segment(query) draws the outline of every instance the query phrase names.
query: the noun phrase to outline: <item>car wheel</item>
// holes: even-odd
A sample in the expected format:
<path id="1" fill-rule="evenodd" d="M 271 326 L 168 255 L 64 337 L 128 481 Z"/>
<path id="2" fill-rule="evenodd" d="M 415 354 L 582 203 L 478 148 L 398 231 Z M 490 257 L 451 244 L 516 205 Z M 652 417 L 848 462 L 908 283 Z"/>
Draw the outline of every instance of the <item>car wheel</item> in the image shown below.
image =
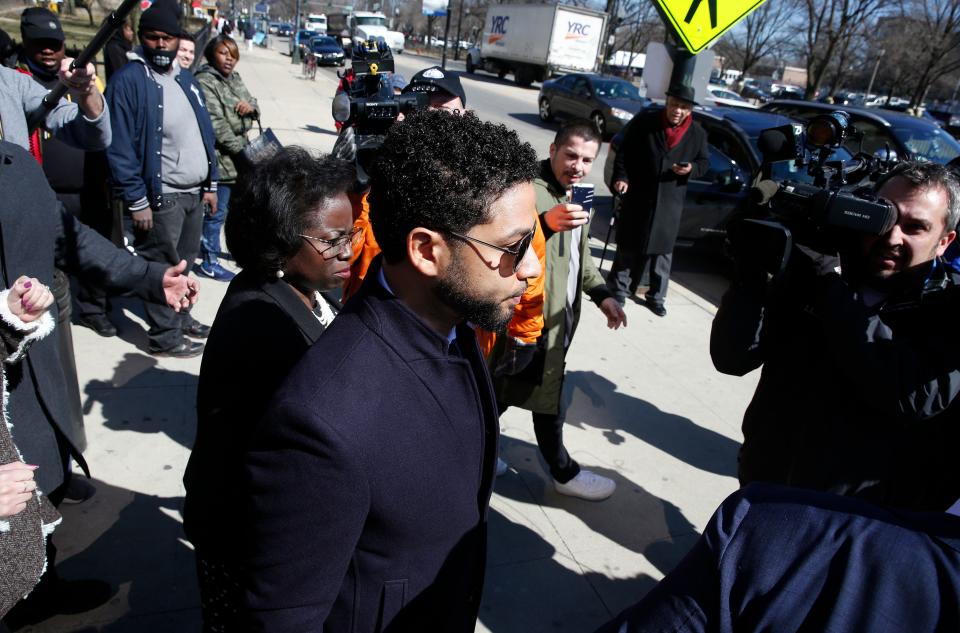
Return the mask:
<path id="1" fill-rule="evenodd" d="M 545 98 L 541 98 L 539 104 L 539 117 L 541 121 L 545 122 L 549 122 L 553 120 L 553 115 L 550 106 L 549 101 Z"/>
<path id="2" fill-rule="evenodd" d="M 499 79 L 504 79 L 507 74 L 507 69 L 503 68 L 499 68 L 497 72 L 497 75 Z"/>
<path id="3" fill-rule="evenodd" d="M 472 57 L 468 53 L 465 64 L 466 72 L 469 74 L 474 74 L 476 68 L 473 62 Z"/>
<path id="4" fill-rule="evenodd" d="M 594 126 L 602 138 L 604 138 L 606 134 L 606 122 L 603 114 L 599 112 L 596 112 L 591 115 L 590 119 L 594 125 Z"/>

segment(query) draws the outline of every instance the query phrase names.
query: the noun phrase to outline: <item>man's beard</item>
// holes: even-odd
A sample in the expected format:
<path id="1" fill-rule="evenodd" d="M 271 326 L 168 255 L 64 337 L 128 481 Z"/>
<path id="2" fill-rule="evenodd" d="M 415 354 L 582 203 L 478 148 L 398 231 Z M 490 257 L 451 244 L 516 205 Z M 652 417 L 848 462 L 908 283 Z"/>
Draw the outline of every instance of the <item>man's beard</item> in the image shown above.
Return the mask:
<path id="1" fill-rule="evenodd" d="M 474 295 L 469 293 L 469 283 L 459 260 L 455 260 L 445 277 L 438 280 L 436 288 L 436 293 L 442 302 L 464 319 L 483 329 L 493 332 L 500 333 L 504 332 L 513 315 L 513 309 L 504 307 L 503 302 Z"/>

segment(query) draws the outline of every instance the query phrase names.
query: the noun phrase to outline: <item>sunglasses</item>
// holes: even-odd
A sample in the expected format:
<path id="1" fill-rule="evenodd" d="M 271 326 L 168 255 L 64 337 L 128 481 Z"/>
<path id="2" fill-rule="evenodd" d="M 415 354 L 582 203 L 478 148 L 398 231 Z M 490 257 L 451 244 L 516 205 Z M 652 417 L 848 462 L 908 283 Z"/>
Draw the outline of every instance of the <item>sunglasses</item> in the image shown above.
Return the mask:
<path id="1" fill-rule="evenodd" d="M 519 266 L 529 248 L 536 231 L 536 221 L 533 227 L 523 238 L 508 247 L 503 247 L 497 246 L 470 236 L 450 231 L 449 234 L 457 238 L 474 242 L 489 247 L 506 254 L 513 256 L 513 272 L 516 273 Z"/>
<path id="2" fill-rule="evenodd" d="M 346 246 L 349 246 L 351 250 L 359 247 L 363 241 L 363 229 L 360 227 L 354 227 L 350 232 L 334 239 L 327 239 L 301 234 L 299 236 L 309 241 L 313 247 L 323 259 L 331 259 L 344 252 Z M 328 246 L 322 249 L 313 244 L 315 242 L 320 242 Z"/>

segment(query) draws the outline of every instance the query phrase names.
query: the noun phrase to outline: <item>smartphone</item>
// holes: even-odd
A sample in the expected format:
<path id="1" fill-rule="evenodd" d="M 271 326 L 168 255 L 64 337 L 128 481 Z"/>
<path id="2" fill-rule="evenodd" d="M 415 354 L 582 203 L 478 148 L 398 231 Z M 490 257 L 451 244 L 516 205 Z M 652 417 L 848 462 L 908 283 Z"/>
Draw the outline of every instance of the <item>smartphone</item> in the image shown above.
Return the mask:
<path id="1" fill-rule="evenodd" d="M 592 215 L 594 194 L 595 185 L 586 183 L 579 183 L 571 185 L 570 198 L 570 203 L 581 205 L 584 211 L 589 212 L 587 213 Z"/>

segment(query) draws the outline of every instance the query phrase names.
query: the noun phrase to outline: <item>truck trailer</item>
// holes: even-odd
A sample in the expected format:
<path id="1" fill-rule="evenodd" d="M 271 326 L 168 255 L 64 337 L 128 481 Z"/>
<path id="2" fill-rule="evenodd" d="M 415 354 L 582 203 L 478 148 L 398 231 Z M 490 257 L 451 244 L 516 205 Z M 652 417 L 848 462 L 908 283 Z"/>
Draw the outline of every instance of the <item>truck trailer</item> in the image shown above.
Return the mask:
<path id="1" fill-rule="evenodd" d="M 517 85 L 527 86 L 536 81 L 542 81 L 554 74 L 570 72 L 595 72 L 602 61 L 603 47 L 606 36 L 608 14 L 579 7 L 555 5 L 503 5 L 489 4 L 481 45 L 469 49 L 466 61 L 466 72 L 472 73 L 479 69 L 496 74 L 501 78 L 512 72 Z"/>

